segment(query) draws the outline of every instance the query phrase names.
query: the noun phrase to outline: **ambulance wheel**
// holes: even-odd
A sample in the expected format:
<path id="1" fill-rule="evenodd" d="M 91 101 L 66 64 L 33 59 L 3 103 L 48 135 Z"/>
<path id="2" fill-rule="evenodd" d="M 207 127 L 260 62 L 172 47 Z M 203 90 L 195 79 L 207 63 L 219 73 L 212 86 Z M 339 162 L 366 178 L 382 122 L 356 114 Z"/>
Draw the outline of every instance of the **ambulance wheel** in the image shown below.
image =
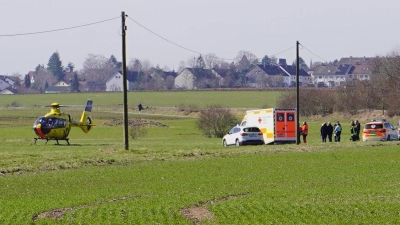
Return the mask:
<path id="1" fill-rule="evenodd" d="M 241 145 L 238 139 L 236 139 L 235 145 L 238 146 L 240 146 Z"/>
<path id="2" fill-rule="evenodd" d="M 226 140 L 223 140 L 223 147 L 227 147 L 227 143 Z"/>

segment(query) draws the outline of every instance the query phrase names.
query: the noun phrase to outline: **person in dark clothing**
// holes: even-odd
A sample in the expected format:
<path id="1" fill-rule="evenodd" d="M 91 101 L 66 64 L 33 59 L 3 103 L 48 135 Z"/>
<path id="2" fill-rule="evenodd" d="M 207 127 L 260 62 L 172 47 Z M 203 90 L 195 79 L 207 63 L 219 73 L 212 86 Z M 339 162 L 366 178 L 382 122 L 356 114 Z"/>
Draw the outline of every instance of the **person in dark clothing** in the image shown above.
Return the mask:
<path id="1" fill-rule="evenodd" d="M 139 103 L 138 108 L 139 114 L 143 109 L 143 107 L 141 103 Z"/>
<path id="2" fill-rule="evenodd" d="M 327 124 L 325 123 L 323 123 L 320 130 L 320 135 L 322 139 L 322 142 L 326 142 L 327 134 Z"/>
<path id="3" fill-rule="evenodd" d="M 356 130 L 357 130 L 356 126 L 355 121 L 353 121 L 351 122 L 350 131 L 351 135 L 350 140 L 352 141 L 356 141 L 357 137 L 356 134 L 357 136 Z"/>
<path id="4" fill-rule="evenodd" d="M 360 132 L 361 126 L 358 120 L 355 120 L 356 132 L 355 130 L 356 136 L 356 140 L 359 141 L 360 139 Z"/>
<path id="5" fill-rule="evenodd" d="M 333 127 L 331 123 L 332 122 L 328 122 L 326 129 L 327 131 L 327 135 L 329 142 L 332 142 L 332 137 L 334 128 Z"/>

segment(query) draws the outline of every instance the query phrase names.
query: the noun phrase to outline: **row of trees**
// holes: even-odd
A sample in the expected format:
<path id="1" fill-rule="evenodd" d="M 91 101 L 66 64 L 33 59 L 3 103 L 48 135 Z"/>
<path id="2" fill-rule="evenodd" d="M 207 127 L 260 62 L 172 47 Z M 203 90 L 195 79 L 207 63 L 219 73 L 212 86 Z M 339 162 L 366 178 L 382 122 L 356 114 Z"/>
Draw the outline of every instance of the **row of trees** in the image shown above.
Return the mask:
<path id="1" fill-rule="evenodd" d="M 75 72 L 75 66 L 71 61 L 64 67 L 59 52 L 54 52 L 50 57 L 46 66 L 39 64 L 35 69 L 35 83 L 31 84 L 28 76 L 25 76 L 25 86 L 35 90 L 45 90 L 49 85 L 53 85 L 59 81 L 64 80 L 66 75 L 71 79 L 71 73 L 74 73 L 72 91 L 79 91 L 79 86 L 78 79 L 105 85 L 106 80 L 114 73 L 122 70 L 122 63 L 113 54 L 108 58 L 102 55 L 89 54 L 85 60 L 81 70 Z M 178 73 L 186 68 L 209 69 L 215 68 L 229 70 L 230 72 L 225 80 L 224 87 L 233 87 L 245 84 L 245 74 L 258 64 L 277 64 L 277 57 L 265 55 L 261 60 L 249 51 L 240 51 L 232 62 L 228 62 L 216 56 L 215 54 L 201 55 L 180 62 L 176 72 Z M 162 77 L 162 71 L 172 71 L 166 66 L 162 68 L 158 65 L 155 66 L 148 60 L 131 59 L 127 66 L 129 71 L 138 71 L 137 88 L 150 90 L 153 89 L 170 89 L 174 88 L 173 81 L 174 77 Z M 217 80 L 208 80 L 208 86 L 215 87 L 219 85 Z M 301 67 L 307 68 L 307 64 L 300 58 Z M 200 77 L 196 81 L 202 82 Z"/>
<path id="2" fill-rule="evenodd" d="M 64 68 L 58 52 L 54 52 L 51 56 L 48 63 L 46 68 L 43 64 L 37 65 L 35 69 L 34 82 L 35 83 L 31 83 L 30 75 L 26 74 L 24 77 L 24 86 L 41 92 L 50 86 L 56 83 L 65 79 L 66 74 L 70 74 L 71 91 L 79 92 L 79 85 L 78 74 L 74 71 L 74 67 L 75 67 L 73 63 L 68 63 L 67 67 Z"/>

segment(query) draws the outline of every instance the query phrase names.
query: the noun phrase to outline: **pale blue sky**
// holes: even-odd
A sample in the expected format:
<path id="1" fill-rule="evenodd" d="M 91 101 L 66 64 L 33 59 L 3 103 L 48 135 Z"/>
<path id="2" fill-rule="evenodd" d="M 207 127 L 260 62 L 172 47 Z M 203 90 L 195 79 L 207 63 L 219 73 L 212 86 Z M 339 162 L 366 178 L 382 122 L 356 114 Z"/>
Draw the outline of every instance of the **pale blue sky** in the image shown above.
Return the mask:
<path id="1" fill-rule="evenodd" d="M 296 52 L 295 46 L 297 39 L 307 49 L 300 49 L 300 55 L 306 62 L 315 61 L 329 61 L 351 56 L 355 57 L 384 55 L 398 48 L 400 43 L 399 15 L 400 1 L 342 0 L 333 1 L 305 0 L 268 1 L 264 0 L 70 0 L 0 0 L 0 35 L 37 32 L 77 26 L 109 19 L 117 18 L 107 22 L 75 29 L 41 34 L 8 37 L 0 36 L 0 75 L 11 75 L 15 73 L 25 74 L 40 64 L 46 65 L 52 53 L 58 51 L 65 67 L 70 62 L 74 63 L 77 70 L 81 69 L 84 61 L 88 54 L 99 54 L 108 57 L 113 54 L 121 61 L 121 21 L 120 17 L 122 10 L 130 17 L 149 29 L 169 40 L 186 48 L 205 54 L 213 53 L 222 58 L 234 59 L 240 50 L 248 51 L 261 58 L 265 55 L 272 55 L 293 48 L 275 57 L 286 58 L 290 64 L 295 58 Z M 146 59 L 163 67 L 178 68 L 180 61 L 185 61 L 199 55 L 178 47 L 158 37 L 139 26 L 131 20 L 127 18 L 127 55 L 128 61 L 133 58 Z"/>

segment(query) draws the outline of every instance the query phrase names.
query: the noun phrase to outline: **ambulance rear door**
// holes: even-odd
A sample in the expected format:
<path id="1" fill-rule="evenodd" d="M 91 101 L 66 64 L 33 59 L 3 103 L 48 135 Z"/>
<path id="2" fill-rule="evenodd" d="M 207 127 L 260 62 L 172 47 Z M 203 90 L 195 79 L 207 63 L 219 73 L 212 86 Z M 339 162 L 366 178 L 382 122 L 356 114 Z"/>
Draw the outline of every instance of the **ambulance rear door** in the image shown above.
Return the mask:
<path id="1" fill-rule="evenodd" d="M 294 110 L 276 110 L 275 113 L 275 140 L 278 141 L 290 141 L 288 142 L 296 141 L 296 123 L 295 114 L 296 114 Z"/>

